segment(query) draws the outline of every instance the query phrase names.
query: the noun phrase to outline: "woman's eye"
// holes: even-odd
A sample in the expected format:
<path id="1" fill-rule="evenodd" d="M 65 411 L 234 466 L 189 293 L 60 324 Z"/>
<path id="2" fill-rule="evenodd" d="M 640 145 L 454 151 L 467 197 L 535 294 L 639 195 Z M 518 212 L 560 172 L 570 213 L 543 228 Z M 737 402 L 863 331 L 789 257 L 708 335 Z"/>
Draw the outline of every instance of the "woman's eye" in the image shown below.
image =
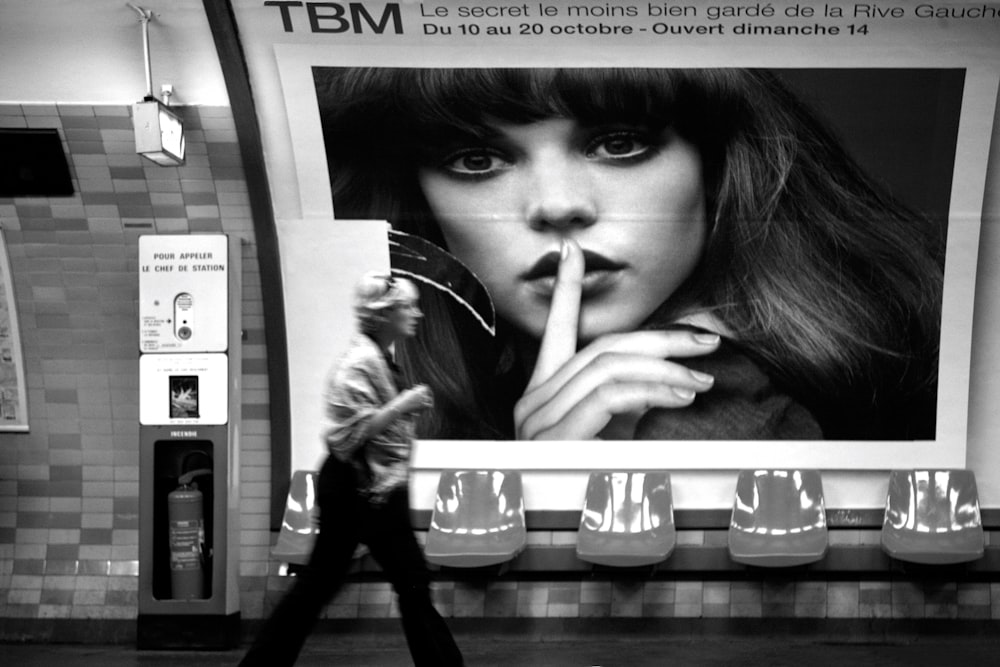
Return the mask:
<path id="1" fill-rule="evenodd" d="M 628 132 L 599 136 L 590 143 L 587 149 L 587 156 L 598 159 L 615 160 L 629 159 L 644 156 L 652 147 L 651 143 L 640 134 Z"/>
<path id="2" fill-rule="evenodd" d="M 507 168 L 510 164 L 500 155 L 490 151 L 479 149 L 474 149 L 456 153 L 451 155 L 443 161 L 442 167 L 451 173 L 463 175 L 487 175 Z"/>

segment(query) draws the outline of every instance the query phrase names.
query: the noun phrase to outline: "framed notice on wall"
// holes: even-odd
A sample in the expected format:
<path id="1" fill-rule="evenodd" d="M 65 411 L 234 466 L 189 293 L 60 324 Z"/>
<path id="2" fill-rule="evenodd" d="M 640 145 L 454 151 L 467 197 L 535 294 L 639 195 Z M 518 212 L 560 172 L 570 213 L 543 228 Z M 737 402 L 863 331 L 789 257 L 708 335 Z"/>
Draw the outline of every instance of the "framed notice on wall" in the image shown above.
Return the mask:
<path id="1" fill-rule="evenodd" d="M 28 431 L 27 405 L 23 358 L 11 270 L 4 233 L 0 227 L 0 431 Z"/>

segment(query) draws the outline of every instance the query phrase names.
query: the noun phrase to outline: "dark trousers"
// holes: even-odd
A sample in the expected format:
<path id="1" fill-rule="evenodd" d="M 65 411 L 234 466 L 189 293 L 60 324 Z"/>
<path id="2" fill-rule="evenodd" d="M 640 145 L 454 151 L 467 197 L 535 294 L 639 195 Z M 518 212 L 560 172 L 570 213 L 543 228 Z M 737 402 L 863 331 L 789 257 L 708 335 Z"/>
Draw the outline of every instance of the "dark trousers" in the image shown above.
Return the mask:
<path id="1" fill-rule="evenodd" d="M 357 493 L 352 467 L 329 456 L 321 470 L 317 484 L 321 528 L 308 564 L 299 575 L 263 627 L 240 666 L 264 665 L 274 667 L 293 665 L 320 612 L 341 586 L 359 542 L 365 543 L 391 583 L 397 595 L 403 628 L 415 665 L 445 667 L 462 664 L 462 657 L 444 621 L 433 606 L 430 597 L 428 572 L 423 554 L 411 528 L 408 491 L 406 487 L 395 490 L 383 504 L 371 504 Z"/>

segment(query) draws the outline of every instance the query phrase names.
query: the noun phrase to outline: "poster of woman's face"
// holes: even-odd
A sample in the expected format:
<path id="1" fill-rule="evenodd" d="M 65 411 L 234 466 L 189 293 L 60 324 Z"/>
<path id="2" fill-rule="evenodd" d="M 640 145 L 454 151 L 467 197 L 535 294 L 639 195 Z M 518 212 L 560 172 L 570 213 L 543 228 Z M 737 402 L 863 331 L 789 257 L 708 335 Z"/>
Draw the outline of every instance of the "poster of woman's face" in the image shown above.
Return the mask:
<path id="1" fill-rule="evenodd" d="M 975 281 L 962 250 L 977 228 L 983 194 L 967 178 L 985 169 L 985 154 L 975 150 L 979 113 L 994 113 L 966 68 L 941 68 L 577 66 L 567 63 L 533 66 L 458 66 L 430 50 L 417 63 L 288 47 L 277 51 L 290 123 L 304 219 L 281 222 L 294 279 L 285 285 L 293 304 L 289 331 L 306 338 L 323 316 L 311 305 L 330 293 L 346 302 L 332 323 L 350 317 L 346 294 L 363 268 L 389 269 L 416 282 L 424 315 L 417 335 L 395 347 L 395 358 L 407 382 L 432 387 L 436 407 L 421 420 L 418 436 L 442 462 L 468 442 L 541 441 L 563 461 L 572 447 L 589 461 L 604 440 L 627 461 L 648 462 L 650 452 L 670 452 L 669 467 L 704 468 L 781 464 L 884 469 L 903 459 L 954 464 L 964 457 L 964 403 L 954 391 L 967 377 L 968 330 L 961 312 Z M 317 367 L 332 365 L 339 339 L 319 357 L 309 345 L 290 346 L 290 370 L 305 369 L 323 386 Z"/>
<path id="2" fill-rule="evenodd" d="M 427 277 L 422 303 L 429 316 L 422 336 L 396 353 L 412 381 L 433 386 L 438 410 L 421 425 L 426 438 L 685 440 L 934 440 L 945 245 L 964 79 L 962 70 L 852 70 L 314 67 L 313 76 L 336 216 L 387 220 L 393 231 L 421 238 L 448 254 L 427 271 L 389 252 L 394 268 Z M 496 327 L 486 332 L 461 296 L 439 284 L 467 280 L 471 274 L 489 299 Z"/>

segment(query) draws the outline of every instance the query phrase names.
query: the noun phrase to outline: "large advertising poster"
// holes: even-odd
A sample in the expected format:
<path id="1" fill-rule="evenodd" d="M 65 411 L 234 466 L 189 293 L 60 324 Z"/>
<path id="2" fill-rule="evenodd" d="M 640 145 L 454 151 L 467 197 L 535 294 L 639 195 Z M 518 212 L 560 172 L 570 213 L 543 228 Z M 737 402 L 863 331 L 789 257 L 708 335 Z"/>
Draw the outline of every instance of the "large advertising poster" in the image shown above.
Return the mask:
<path id="1" fill-rule="evenodd" d="M 439 2 L 266 3 L 241 15 L 262 110 L 282 131 L 271 130 L 269 171 L 294 174 L 294 186 L 276 194 L 288 317 L 294 468 L 310 468 L 321 455 L 322 396 L 327 372 L 352 335 L 351 289 L 364 270 L 390 270 L 419 284 L 424 315 L 419 336 L 396 352 L 408 379 L 432 386 L 436 408 L 421 426 L 416 468 L 491 467 L 552 471 L 647 468 L 693 471 L 677 496 L 710 506 L 730 501 L 722 472 L 745 467 L 807 467 L 835 471 L 882 471 L 905 466 L 964 467 L 969 359 L 976 258 L 998 81 L 997 17 L 983 4 L 801 3 Z M 848 472 L 840 500 L 865 506 L 878 496 L 862 472 Z M 279 97 L 264 102 L 264 85 Z"/>

